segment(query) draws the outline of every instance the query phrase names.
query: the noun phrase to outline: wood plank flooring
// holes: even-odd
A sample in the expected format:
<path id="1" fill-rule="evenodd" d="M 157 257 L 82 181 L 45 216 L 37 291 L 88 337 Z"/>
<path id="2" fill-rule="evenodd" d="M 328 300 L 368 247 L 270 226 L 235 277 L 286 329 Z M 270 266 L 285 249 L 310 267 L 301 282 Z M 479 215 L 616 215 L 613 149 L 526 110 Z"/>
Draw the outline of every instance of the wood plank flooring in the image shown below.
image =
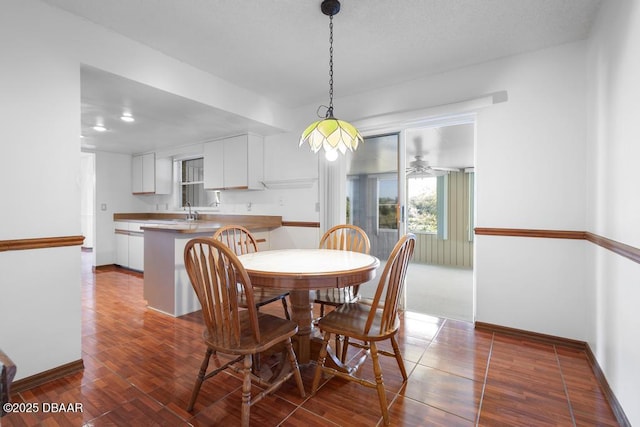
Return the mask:
<path id="1" fill-rule="evenodd" d="M 223 372 L 204 384 L 192 414 L 185 411 L 204 350 L 201 339 L 202 323 L 198 313 L 175 318 L 147 309 L 142 296 L 142 275 L 119 270 L 93 272 L 84 263 L 83 278 L 83 348 L 84 371 L 12 396 L 14 402 L 49 403 L 82 403 L 82 412 L 13 413 L 0 419 L 1 426 L 104 426 L 183 426 L 239 425 L 241 379 Z M 405 385 L 393 359 L 381 357 L 392 426 L 617 426 L 615 418 L 591 370 L 584 352 L 474 330 L 473 324 L 408 313 L 404 313 L 399 342 L 410 378 Z M 326 378 L 315 396 L 300 397 L 292 380 L 251 409 L 251 424 L 258 426 L 381 426 L 381 415 L 375 390 L 334 378 Z M 315 365 L 302 366 L 305 388 L 309 393 Z M 265 310 L 281 316 L 282 305 L 274 304 Z M 373 378 L 370 360 L 363 368 L 363 375 Z"/>

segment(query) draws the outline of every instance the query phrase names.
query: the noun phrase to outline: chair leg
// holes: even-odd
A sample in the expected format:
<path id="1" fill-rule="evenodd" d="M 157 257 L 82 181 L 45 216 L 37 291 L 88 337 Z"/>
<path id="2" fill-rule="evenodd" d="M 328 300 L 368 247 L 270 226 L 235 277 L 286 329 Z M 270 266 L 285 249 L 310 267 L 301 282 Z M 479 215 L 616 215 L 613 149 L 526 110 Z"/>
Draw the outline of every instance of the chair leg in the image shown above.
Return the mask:
<path id="1" fill-rule="evenodd" d="M 286 297 L 281 298 L 281 299 L 284 311 L 285 318 L 288 320 L 291 320 L 286 299 Z"/>
<path id="2" fill-rule="evenodd" d="M 381 366 L 380 367 L 378 351 L 375 342 L 371 342 L 370 347 L 374 373 L 378 395 L 383 417 L 384 425 L 389 425 L 390 422 L 388 412 L 386 396 L 383 382 Z"/>
<path id="3" fill-rule="evenodd" d="M 404 381 L 407 381 L 408 377 L 399 347 L 395 336 L 392 336 L 391 339 L 392 346 L 394 351 L 394 355 L 395 357 L 400 370 Z"/>
<path id="4" fill-rule="evenodd" d="M 249 427 L 250 423 L 251 390 L 251 377 L 252 359 L 251 355 L 245 355 L 244 360 L 242 372 L 243 372 L 242 398 L 241 419 L 241 427 Z"/>
<path id="5" fill-rule="evenodd" d="M 341 357 L 343 350 L 344 341 L 345 337 L 341 335 L 336 334 L 335 337 L 335 353 L 336 357 Z"/>
<path id="6" fill-rule="evenodd" d="M 213 354 L 213 350 L 208 347 L 203 361 L 193 389 L 191 398 L 186 411 L 190 412 L 192 411 L 196 400 L 205 377 L 211 355 Z"/>
<path id="7" fill-rule="evenodd" d="M 321 303 L 320 304 L 320 318 L 324 317 L 325 309 L 325 304 Z"/>
<path id="8" fill-rule="evenodd" d="M 344 340 L 342 350 L 340 357 L 341 362 L 344 363 L 346 362 L 348 348 L 349 342 L 349 337 L 345 335 Z"/>
<path id="9" fill-rule="evenodd" d="M 316 369 L 312 385 L 312 390 L 311 395 L 315 394 L 319 385 L 325 361 L 327 354 L 327 349 L 328 343 L 330 339 L 331 333 L 326 331 L 324 334 L 323 340 L 320 351 Z"/>
<path id="10" fill-rule="evenodd" d="M 305 397 L 304 387 L 296 357 L 290 338 L 285 343 L 287 350 L 292 370 L 294 374 L 295 379 L 300 392 L 301 397 Z M 284 363 L 284 360 L 281 362 Z"/>

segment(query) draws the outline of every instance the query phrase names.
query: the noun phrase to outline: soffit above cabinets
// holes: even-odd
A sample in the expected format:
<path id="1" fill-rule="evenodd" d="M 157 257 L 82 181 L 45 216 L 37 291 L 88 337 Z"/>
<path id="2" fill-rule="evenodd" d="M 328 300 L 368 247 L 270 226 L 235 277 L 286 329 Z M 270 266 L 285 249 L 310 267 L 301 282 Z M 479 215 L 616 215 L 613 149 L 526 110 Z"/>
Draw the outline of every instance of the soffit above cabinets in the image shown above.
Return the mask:
<path id="1" fill-rule="evenodd" d="M 92 67 L 81 66 L 81 145 L 84 150 L 114 152 L 132 154 L 157 151 L 243 133 L 252 132 L 265 136 L 280 132 L 279 130 L 240 116 L 110 73 Z M 130 113 L 136 121 L 132 122 L 121 121 L 120 117 L 124 112 Z M 92 128 L 98 123 L 103 124 L 107 130 L 101 133 Z"/>

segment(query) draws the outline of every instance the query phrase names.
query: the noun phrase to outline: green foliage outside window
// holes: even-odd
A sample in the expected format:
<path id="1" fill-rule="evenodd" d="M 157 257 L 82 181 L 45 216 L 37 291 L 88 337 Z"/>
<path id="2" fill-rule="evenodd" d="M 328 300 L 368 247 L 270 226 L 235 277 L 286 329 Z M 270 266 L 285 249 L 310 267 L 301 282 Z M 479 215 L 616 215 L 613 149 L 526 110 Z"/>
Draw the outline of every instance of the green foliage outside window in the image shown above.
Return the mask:
<path id="1" fill-rule="evenodd" d="M 397 198 L 384 197 L 379 199 L 378 210 L 379 208 L 378 229 L 397 229 L 397 212 L 396 208 L 397 204 Z"/>
<path id="2" fill-rule="evenodd" d="M 437 232 L 437 201 L 436 194 L 422 194 L 409 200 L 408 229 L 413 232 L 433 233 Z"/>
<path id="3" fill-rule="evenodd" d="M 417 178 L 410 178 L 408 181 L 408 216 L 407 214 L 408 230 L 411 232 L 424 233 L 436 233 L 438 226 L 437 218 L 438 214 L 436 181 L 436 177 L 421 177 Z"/>

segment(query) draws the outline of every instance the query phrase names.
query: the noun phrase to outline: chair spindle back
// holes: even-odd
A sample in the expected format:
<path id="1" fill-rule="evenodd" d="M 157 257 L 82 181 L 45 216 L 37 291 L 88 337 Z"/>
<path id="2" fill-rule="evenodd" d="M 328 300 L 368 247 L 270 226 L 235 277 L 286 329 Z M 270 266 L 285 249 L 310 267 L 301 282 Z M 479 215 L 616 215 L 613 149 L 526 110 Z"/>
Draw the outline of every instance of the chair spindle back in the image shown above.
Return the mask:
<path id="1" fill-rule="evenodd" d="M 250 328 L 254 339 L 259 343 L 260 335 L 252 287 L 248 276 L 244 268 L 233 251 L 223 242 L 213 238 L 196 238 L 189 241 L 185 247 L 184 256 L 186 269 L 192 285 L 202 307 L 203 316 L 208 333 L 208 339 L 227 348 L 233 348 L 239 345 L 241 336 L 247 336 L 247 330 L 243 335 L 243 328 Z M 238 304 L 238 292 L 244 292 L 248 307 L 249 315 L 249 325 L 240 323 L 240 308 Z"/>
<path id="2" fill-rule="evenodd" d="M 345 250 L 369 254 L 370 250 L 370 242 L 368 237 L 364 231 L 359 227 L 349 224 L 342 224 L 333 227 L 326 231 L 320 240 L 319 248 L 330 249 Z"/>
<path id="3" fill-rule="evenodd" d="M 383 292 L 385 292 L 382 320 L 380 326 L 380 333 L 386 332 L 394 328 L 394 324 L 397 318 L 397 314 L 399 305 L 399 299 L 403 289 L 409 262 L 413 254 L 416 239 L 414 235 L 410 233 L 405 235 L 397 242 L 388 259 L 379 281 L 365 328 L 365 332 L 368 333 L 373 325 L 373 321 L 381 300 Z"/>
<path id="4" fill-rule="evenodd" d="M 224 243 L 237 255 L 256 252 L 258 251 L 257 242 L 249 230 L 242 226 L 238 225 L 228 225 L 220 228 L 214 233 L 213 238 L 221 241 Z"/>

